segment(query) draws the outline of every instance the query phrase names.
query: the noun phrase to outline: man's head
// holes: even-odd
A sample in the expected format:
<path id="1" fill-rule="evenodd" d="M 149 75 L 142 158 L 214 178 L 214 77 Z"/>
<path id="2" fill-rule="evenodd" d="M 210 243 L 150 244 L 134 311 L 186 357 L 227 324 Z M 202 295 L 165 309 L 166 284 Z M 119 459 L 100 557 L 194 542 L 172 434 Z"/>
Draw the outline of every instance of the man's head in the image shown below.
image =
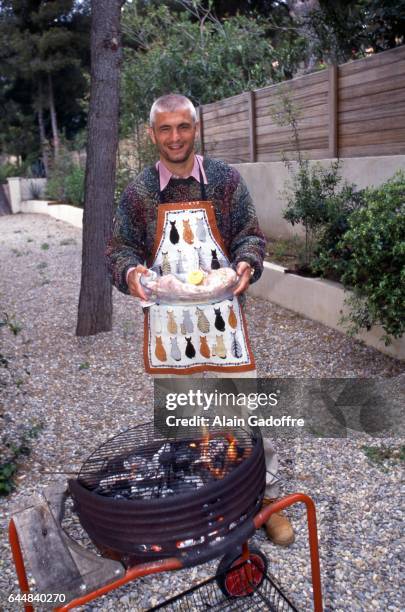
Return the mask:
<path id="1" fill-rule="evenodd" d="M 196 109 L 190 100 L 184 96 L 177 94 L 169 94 L 159 98 L 153 103 L 150 113 L 150 124 L 149 133 L 152 140 L 159 150 L 160 158 L 169 165 L 174 164 L 184 164 L 194 156 L 194 144 L 198 126 L 196 118 Z"/>

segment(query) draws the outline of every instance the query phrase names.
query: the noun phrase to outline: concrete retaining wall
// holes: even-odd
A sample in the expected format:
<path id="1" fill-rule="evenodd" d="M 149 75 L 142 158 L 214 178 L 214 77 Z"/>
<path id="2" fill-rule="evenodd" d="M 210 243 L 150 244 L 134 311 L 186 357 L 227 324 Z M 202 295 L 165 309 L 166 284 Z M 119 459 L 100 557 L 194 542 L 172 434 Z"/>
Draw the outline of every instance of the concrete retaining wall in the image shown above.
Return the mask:
<path id="1" fill-rule="evenodd" d="M 58 219 L 66 222 L 78 228 L 82 228 L 83 209 L 65 204 L 50 204 L 45 200 L 28 200 L 20 202 L 20 213 L 35 213 L 46 214 Z"/>
<path id="2" fill-rule="evenodd" d="M 246 182 L 255 204 L 261 226 L 266 235 L 273 238 L 291 238 L 294 234 L 302 233 L 297 226 L 293 227 L 281 217 L 283 210 L 286 206 L 286 202 L 281 193 L 285 188 L 285 184 L 289 178 L 289 174 L 283 162 L 259 162 L 259 163 L 234 164 Z M 355 184 L 360 188 L 379 185 L 388 179 L 399 169 L 405 169 L 405 155 L 400 155 L 390 156 L 351 158 L 342 159 L 341 175 L 345 179 Z M 320 160 L 319 163 L 323 166 L 329 166 L 332 160 Z M 296 162 L 292 162 L 292 169 L 297 167 Z"/>
<path id="3" fill-rule="evenodd" d="M 18 177 L 11 177 L 7 179 L 9 188 L 11 210 L 13 214 L 15 213 L 22 212 L 21 203 L 27 201 L 34 202 L 43 201 L 47 180 L 44 178 L 36 178 L 30 179 Z M 31 211 L 25 210 L 25 212 L 40 212 L 32 210 Z"/>
<path id="4" fill-rule="evenodd" d="M 48 214 L 48 200 L 26 200 L 20 202 L 19 207 L 19 212 L 24 213 L 31 213 Z"/>
<path id="5" fill-rule="evenodd" d="M 344 332 L 345 328 L 339 323 L 342 313 L 347 314 L 348 310 L 344 303 L 346 293 L 340 284 L 330 281 L 321 279 L 307 278 L 292 274 L 286 274 L 283 267 L 265 262 L 263 274 L 259 281 L 253 284 L 249 289 L 249 294 L 265 299 L 340 331 Z M 405 360 L 405 337 L 394 341 L 387 347 L 380 339 L 383 333 L 382 328 L 373 327 L 369 332 L 365 331 L 357 335 L 356 338 L 390 356 L 399 359 Z"/>
<path id="6" fill-rule="evenodd" d="M 83 209 L 76 207 L 68 205 L 58 205 L 52 204 L 48 206 L 47 214 L 55 218 L 66 222 L 78 228 L 82 228 L 83 214 Z"/>

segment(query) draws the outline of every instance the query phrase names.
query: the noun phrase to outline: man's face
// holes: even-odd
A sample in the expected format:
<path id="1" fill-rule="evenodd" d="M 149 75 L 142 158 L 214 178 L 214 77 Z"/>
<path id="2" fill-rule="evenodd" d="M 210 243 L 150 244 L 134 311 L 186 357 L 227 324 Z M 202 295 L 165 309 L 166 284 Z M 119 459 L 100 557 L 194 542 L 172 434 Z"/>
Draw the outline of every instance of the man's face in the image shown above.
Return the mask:
<path id="1" fill-rule="evenodd" d="M 157 146 L 161 159 L 174 163 L 183 163 L 187 161 L 193 153 L 194 149 L 194 144 L 197 131 L 197 124 L 193 123 L 190 109 L 171 112 L 156 112 L 154 126 L 148 130 L 153 143 Z"/>

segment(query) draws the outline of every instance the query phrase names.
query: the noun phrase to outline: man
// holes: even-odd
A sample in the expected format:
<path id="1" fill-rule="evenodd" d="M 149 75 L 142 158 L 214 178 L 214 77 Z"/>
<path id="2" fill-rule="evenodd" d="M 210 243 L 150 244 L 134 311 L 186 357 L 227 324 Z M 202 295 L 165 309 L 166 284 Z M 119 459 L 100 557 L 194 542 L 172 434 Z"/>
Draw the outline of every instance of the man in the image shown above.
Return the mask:
<path id="1" fill-rule="evenodd" d="M 238 297 L 262 275 L 265 241 L 259 226 L 254 206 L 244 181 L 236 170 L 223 162 L 196 155 L 194 149 L 198 127 L 195 108 L 189 99 L 177 94 L 170 94 L 157 99 L 151 107 L 149 134 L 159 153 L 159 160 L 155 166 L 146 169 L 125 189 L 116 212 L 113 235 L 107 253 L 109 267 L 114 285 L 121 291 L 147 302 L 148 296 L 140 280 L 150 268 L 162 276 L 174 274 L 197 284 L 204 274 L 221 274 L 221 268 L 235 267 L 239 280 L 232 297 L 212 304 L 206 303 L 189 306 L 174 304 L 150 304 L 145 308 L 144 359 L 146 371 L 155 376 L 199 376 L 208 372 L 221 377 L 256 377 L 256 367 L 248 336 L 244 315 Z M 268 536 L 276 543 L 288 546 L 294 539 L 293 531 L 285 516 L 278 514 L 271 517 L 267 526 Z M 273 498 L 277 495 L 276 483 L 277 457 L 270 443 L 266 440 L 266 464 L 270 473 L 265 495 Z"/>

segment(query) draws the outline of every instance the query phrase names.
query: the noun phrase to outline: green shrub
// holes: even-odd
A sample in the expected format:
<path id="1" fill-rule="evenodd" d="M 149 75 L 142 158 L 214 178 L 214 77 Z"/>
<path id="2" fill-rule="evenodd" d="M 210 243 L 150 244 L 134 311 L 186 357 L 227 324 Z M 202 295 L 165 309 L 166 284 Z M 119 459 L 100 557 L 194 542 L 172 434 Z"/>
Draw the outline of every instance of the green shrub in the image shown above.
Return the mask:
<path id="1" fill-rule="evenodd" d="M 339 242 L 349 227 L 350 218 L 353 212 L 360 209 L 365 206 L 365 199 L 363 190 L 356 191 L 356 186 L 345 183 L 341 191 L 326 200 L 325 215 L 325 219 L 318 231 L 317 240 L 314 252 L 314 256 L 311 262 L 311 269 L 313 273 L 333 280 L 340 281 L 342 275 L 345 270 L 347 260 L 350 256 L 350 253 L 339 246 Z"/>
<path id="2" fill-rule="evenodd" d="M 114 201 L 116 206 L 119 202 L 122 194 L 127 185 L 134 179 L 137 173 L 127 164 L 121 160 L 117 164 L 115 182 L 115 186 Z"/>
<path id="3" fill-rule="evenodd" d="M 9 177 L 18 177 L 25 176 L 27 172 L 27 168 L 26 165 L 19 165 L 7 162 L 8 163 L 0 164 L 0 184 L 5 183 Z"/>
<path id="4" fill-rule="evenodd" d="M 81 207 L 83 206 L 84 200 L 84 169 L 80 166 L 72 161 L 71 153 L 62 146 L 58 159 L 54 163 L 49 173 L 46 189 L 46 195 L 51 199 Z"/>
<path id="5" fill-rule="evenodd" d="M 0 496 L 5 496 L 12 492 L 15 487 L 15 478 L 21 458 L 30 454 L 32 446 L 32 440 L 38 436 L 43 428 L 43 423 L 34 423 L 29 427 L 23 428 L 16 439 L 10 439 L 5 436 L 1 441 L 2 449 L 1 447 L 2 455 L 0 462 Z"/>
<path id="6" fill-rule="evenodd" d="M 341 281 L 346 288 L 353 291 L 353 295 L 348 301 L 352 312 L 344 319 L 349 325 L 349 331 L 354 334 L 362 328 L 370 329 L 373 324 L 381 325 L 385 332 L 383 338 L 388 345 L 392 336 L 398 338 L 403 334 L 405 327 L 404 309 L 405 301 L 405 172 L 398 172 L 394 177 L 379 187 L 365 190 L 364 194 L 366 206 L 355 211 L 350 215 L 348 223 L 349 227 L 337 245 L 345 264 L 341 276 Z"/>
<path id="7" fill-rule="evenodd" d="M 46 196 L 57 201 L 65 202 L 65 177 L 71 172 L 72 166 L 71 154 L 62 146 L 58 158 L 54 160 L 48 174 L 48 178 L 46 188 Z"/>
<path id="8" fill-rule="evenodd" d="M 331 262 L 323 259 L 324 254 L 329 252 L 329 258 L 333 256 L 337 243 L 347 227 L 348 218 L 353 211 L 363 204 L 361 193 L 357 192 L 355 186 L 342 181 L 340 173 L 340 161 L 331 162 L 330 167 L 324 168 L 319 163 L 313 164 L 300 156 L 297 171 L 293 173 L 292 178 L 284 194 L 287 201 L 287 206 L 282 216 L 293 225 L 301 223 L 305 229 L 305 248 L 303 266 L 311 272 L 321 274 L 331 267 Z M 290 170 L 290 162 L 286 165 Z"/>
<path id="9" fill-rule="evenodd" d="M 70 173 L 65 176 L 64 186 L 65 188 L 65 198 L 67 202 L 79 207 L 83 207 L 84 203 L 84 192 L 85 170 L 79 166 L 75 165 L 71 169 Z"/>

